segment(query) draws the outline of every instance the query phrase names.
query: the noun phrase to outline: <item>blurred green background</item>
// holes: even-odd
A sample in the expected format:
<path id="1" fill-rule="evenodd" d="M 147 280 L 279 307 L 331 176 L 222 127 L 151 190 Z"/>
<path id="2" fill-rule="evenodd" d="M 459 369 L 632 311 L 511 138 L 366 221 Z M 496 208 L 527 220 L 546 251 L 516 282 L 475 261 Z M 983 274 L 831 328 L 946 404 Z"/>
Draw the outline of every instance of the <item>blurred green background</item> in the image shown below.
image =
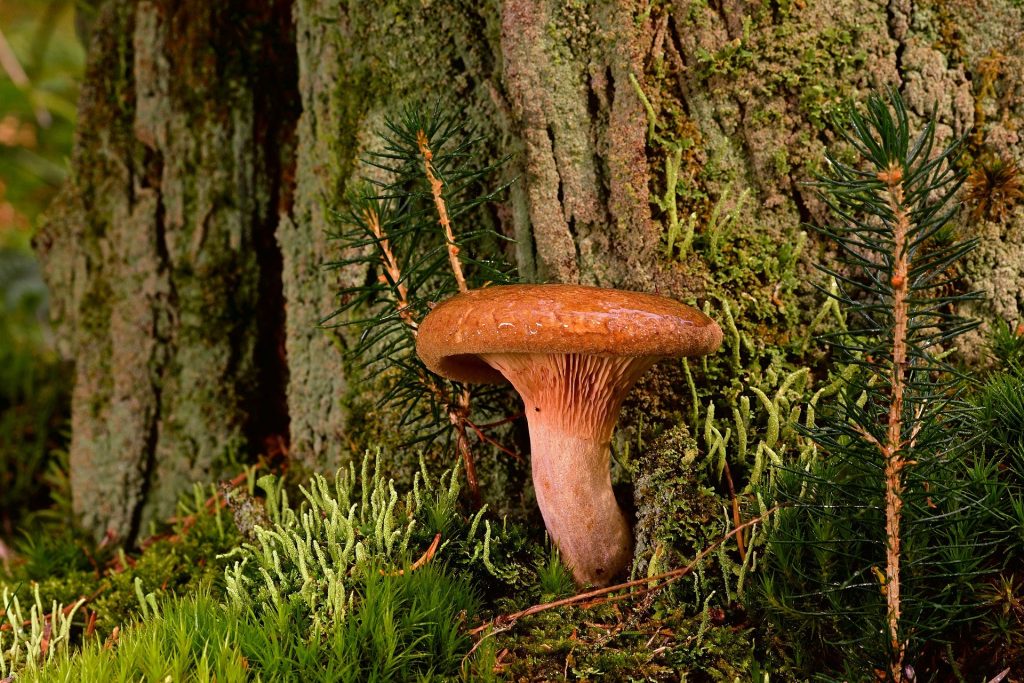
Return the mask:
<path id="1" fill-rule="evenodd" d="M 75 3 L 68 0 L 0 0 L 0 538 L 10 535 L 16 523 L 32 511 L 48 507 L 51 501 L 46 477 L 61 469 L 60 457 L 66 430 L 70 369 L 55 353 L 47 321 L 47 293 L 30 242 L 42 215 L 66 176 L 72 144 L 79 83 L 84 65 L 84 51 L 75 29 Z"/>

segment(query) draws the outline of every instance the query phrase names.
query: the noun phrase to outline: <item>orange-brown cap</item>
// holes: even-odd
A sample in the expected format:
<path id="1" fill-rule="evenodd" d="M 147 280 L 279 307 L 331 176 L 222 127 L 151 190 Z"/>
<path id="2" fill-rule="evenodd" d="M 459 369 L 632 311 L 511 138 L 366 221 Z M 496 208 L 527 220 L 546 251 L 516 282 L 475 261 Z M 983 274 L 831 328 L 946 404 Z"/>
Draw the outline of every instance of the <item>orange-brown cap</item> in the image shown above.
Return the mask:
<path id="1" fill-rule="evenodd" d="M 566 284 L 496 286 L 461 293 L 437 305 L 420 323 L 417 338 L 417 353 L 430 370 L 448 378 L 471 383 L 502 383 L 505 377 L 477 357 L 481 354 L 510 353 L 568 353 L 638 357 L 676 357 L 705 355 L 717 350 L 723 335 L 717 323 L 696 309 L 667 298 L 645 293 Z"/>

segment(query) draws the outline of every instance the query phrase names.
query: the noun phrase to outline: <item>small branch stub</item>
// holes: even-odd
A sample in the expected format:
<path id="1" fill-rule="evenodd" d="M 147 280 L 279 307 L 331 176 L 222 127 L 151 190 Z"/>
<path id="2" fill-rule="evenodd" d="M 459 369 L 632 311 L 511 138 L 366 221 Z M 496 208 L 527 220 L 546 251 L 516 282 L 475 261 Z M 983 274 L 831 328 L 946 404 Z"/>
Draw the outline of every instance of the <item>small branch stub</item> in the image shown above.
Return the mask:
<path id="1" fill-rule="evenodd" d="M 444 230 L 451 269 L 460 292 L 466 292 L 468 287 L 459 258 L 460 249 L 454 239 L 454 235 L 443 194 L 443 181 L 437 177 L 433 164 L 433 153 L 428 145 L 429 141 L 424 131 L 420 130 L 417 134 L 417 142 L 424 161 L 424 170 L 431 189 L 440 224 Z"/>

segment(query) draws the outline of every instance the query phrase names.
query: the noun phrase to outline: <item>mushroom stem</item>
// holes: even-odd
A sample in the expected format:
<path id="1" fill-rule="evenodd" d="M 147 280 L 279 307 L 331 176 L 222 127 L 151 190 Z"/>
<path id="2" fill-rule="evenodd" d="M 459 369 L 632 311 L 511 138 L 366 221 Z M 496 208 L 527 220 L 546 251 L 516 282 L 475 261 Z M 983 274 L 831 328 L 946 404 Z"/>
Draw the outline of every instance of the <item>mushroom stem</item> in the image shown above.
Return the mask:
<path id="1" fill-rule="evenodd" d="M 539 506 L 551 537 L 579 584 L 605 585 L 627 566 L 632 554 L 631 530 L 615 499 L 610 478 L 610 441 L 622 402 L 632 385 L 658 359 L 651 357 L 623 357 L 575 354 L 502 354 L 481 354 L 482 359 L 505 376 L 514 386 L 524 402 L 530 431 L 533 481 Z"/>
<path id="2" fill-rule="evenodd" d="M 546 420 L 530 416 L 529 423 L 532 452 L 531 457 L 532 476 L 537 499 L 546 527 L 562 558 L 580 584 L 606 585 L 627 565 L 632 556 L 632 540 L 631 529 L 614 496 L 609 469 L 610 452 L 608 439 L 568 434 Z"/>

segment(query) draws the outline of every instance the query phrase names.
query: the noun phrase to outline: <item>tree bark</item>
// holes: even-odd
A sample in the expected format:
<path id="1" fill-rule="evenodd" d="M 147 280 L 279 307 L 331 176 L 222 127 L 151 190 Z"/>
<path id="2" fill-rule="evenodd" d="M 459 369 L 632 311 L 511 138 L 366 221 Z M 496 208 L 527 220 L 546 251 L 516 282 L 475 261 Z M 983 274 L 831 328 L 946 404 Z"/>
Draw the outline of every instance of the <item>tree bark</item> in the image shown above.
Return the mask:
<path id="1" fill-rule="evenodd" d="M 167 513 L 181 487 L 264 450 L 267 437 L 289 437 L 292 460 L 314 468 L 331 468 L 355 450 L 396 439 L 387 417 L 373 407 L 372 386 L 343 356 L 350 332 L 318 328 L 343 283 L 363 280 L 367 273 L 322 270 L 337 255 L 328 238 L 346 189 L 365 172 L 358 162 L 385 120 L 407 103 L 457 109 L 480 135 L 483 160 L 514 154 L 505 177 L 518 177 L 506 205 L 480 215 L 516 240 L 512 255 L 526 280 L 580 282 L 661 292 L 687 301 L 731 301 L 741 328 L 760 344 L 774 344 L 808 322 L 815 294 L 805 285 L 780 294 L 779 247 L 796 239 L 803 221 L 822 222 L 823 208 L 805 184 L 836 137 L 829 118 L 847 99 L 891 83 L 902 89 L 918 121 L 935 109 L 942 138 L 970 134 L 968 170 L 989 153 L 1023 164 L 1018 130 L 1024 103 L 1024 11 L 1018 2 L 822 2 L 563 2 L 535 0 L 358 3 L 335 0 L 205 3 L 194 0 L 107 0 L 100 5 L 93 27 L 72 177 L 40 239 L 65 350 L 76 362 L 71 465 L 75 508 L 89 528 L 130 539 L 148 519 Z M 964 269 L 965 281 L 991 295 L 977 312 L 1014 321 L 1024 313 L 1024 207 L 1013 205 L 997 220 L 964 221 L 964 229 L 987 235 L 986 243 Z M 682 220 L 694 212 L 699 237 L 720 202 L 735 214 L 720 261 L 697 249 L 682 258 L 666 258 L 663 238 L 671 207 Z M 797 278 L 813 277 L 801 262 Z"/>
<path id="2" fill-rule="evenodd" d="M 72 165 L 74 173 L 38 239 L 65 352 L 75 360 L 70 468 L 74 507 L 86 527 L 130 541 L 155 515 L 167 516 L 179 492 L 236 458 L 248 459 L 250 446 L 274 435 L 287 435 L 283 355 L 277 351 L 284 332 L 280 256 L 272 237 L 279 213 L 287 208 L 292 190 L 281 170 L 287 162 L 297 108 L 294 52 L 289 41 L 291 18 L 288 3 L 145 0 L 102 3 L 94 21 Z"/>

